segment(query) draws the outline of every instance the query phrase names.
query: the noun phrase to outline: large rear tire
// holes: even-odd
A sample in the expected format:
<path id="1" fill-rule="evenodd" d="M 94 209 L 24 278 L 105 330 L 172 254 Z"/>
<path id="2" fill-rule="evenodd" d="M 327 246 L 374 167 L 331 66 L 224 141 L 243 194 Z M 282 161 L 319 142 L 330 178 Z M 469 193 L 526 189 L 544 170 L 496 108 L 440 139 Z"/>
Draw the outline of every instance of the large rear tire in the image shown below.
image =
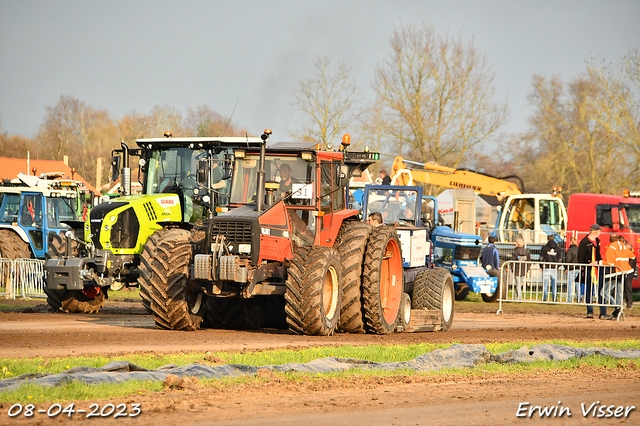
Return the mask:
<path id="1" fill-rule="evenodd" d="M 54 312 L 60 311 L 70 313 L 97 313 L 104 305 L 107 295 L 106 290 L 96 286 L 87 286 L 82 290 L 66 290 L 68 289 L 56 290 L 48 289 L 45 284 L 44 291 L 47 296 L 47 302 Z M 66 248 L 67 240 L 64 231 L 58 234 L 52 233 L 48 233 L 48 250 L 45 256 L 46 259 L 66 257 Z M 71 256 L 79 256 L 79 250 L 77 241 L 71 239 Z"/>
<path id="2" fill-rule="evenodd" d="M 342 298 L 342 287 L 340 283 L 342 278 L 342 268 L 339 255 L 336 249 L 322 246 L 315 246 L 311 248 L 297 248 L 288 270 L 285 311 L 290 330 L 298 334 L 330 336 L 336 331 L 340 316 L 340 310 Z"/>
<path id="3" fill-rule="evenodd" d="M 497 301 L 500 294 L 502 291 L 502 298 L 506 298 L 506 288 L 503 289 L 501 284 L 500 275 L 497 271 L 492 274 L 492 271 L 488 271 L 490 276 L 495 276 L 498 280 L 497 287 L 495 292 L 489 295 L 484 293 L 481 294 L 483 301 L 487 303 L 493 303 Z"/>
<path id="4" fill-rule="evenodd" d="M 465 300 L 469 293 L 470 293 L 470 289 L 468 285 L 462 283 L 458 283 L 458 288 L 455 292 L 455 299 L 456 301 L 460 301 Z"/>
<path id="5" fill-rule="evenodd" d="M 453 279 L 450 274 L 445 268 L 435 268 L 432 270 L 427 270 L 423 271 L 418 274 L 414 283 L 412 298 L 412 309 L 419 309 L 438 310 L 441 314 L 441 327 L 443 331 L 449 330 L 453 322 L 454 312 L 454 299 L 455 301 Z"/>
<path id="6" fill-rule="evenodd" d="M 378 334 L 391 334 L 395 329 L 400 309 L 400 305 L 403 288 L 403 276 L 402 259 L 399 240 L 395 228 L 387 226 L 379 226 L 373 228 L 366 250 L 363 270 L 362 299 L 366 331 Z"/>
<path id="7" fill-rule="evenodd" d="M 154 235 L 158 234 L 154 242 L 155 255 L 152 260 L 147 259 L 146 271 L 148 280 L 144 285 L 149 287 L 144 291 L 150 296 L 150 307 L 153 313 L 154 321 L 159 328 L 173 330 L 195 330 L 199 329 L 206 311 L 206 296 L 199 285 L 189 279 L 189 268 L 192 257 L 192 248 L 189 238 L 189 231 L 179 229 L 158 230 Z"/>
<path id="8" fill-rule="evenodd" d="M 8 229 L 0 230 L 0 257 L 12 260 L 23 258 L 31 258 L 31 252 L 28 243 L 24 242 L 18 234 Z"/>
<path id="9" fill-rule="evenodd" d="M 364 253 L 372 230 L 372 226 L 363 222 L 348 221 L 343 224 L 336 238 L 334 246 L 340 255 L 343 274 L 342 284 L 343 294 L 339 325 L 339 330 L 343 332 L 356 333 L 365 333 L 361 296 Z"/>

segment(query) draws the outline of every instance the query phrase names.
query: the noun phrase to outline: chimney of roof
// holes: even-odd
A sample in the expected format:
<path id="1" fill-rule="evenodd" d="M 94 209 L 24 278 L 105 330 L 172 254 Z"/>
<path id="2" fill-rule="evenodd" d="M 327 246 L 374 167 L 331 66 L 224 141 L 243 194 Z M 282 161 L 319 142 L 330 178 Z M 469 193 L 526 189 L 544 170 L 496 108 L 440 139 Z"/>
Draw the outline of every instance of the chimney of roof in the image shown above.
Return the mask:
<path id="1" fill-rule="evenodd" d="M 68 155 L 64 155 L 63 158 L 63 162 L 67 167 L 68 165 Z"/>

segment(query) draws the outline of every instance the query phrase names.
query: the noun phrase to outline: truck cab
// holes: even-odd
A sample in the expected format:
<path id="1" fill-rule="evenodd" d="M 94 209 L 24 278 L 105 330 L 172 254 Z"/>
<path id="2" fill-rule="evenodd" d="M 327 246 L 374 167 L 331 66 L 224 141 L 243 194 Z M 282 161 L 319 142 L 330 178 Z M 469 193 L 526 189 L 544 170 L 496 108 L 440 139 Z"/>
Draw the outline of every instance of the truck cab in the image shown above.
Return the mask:
<path id="1" fill-rule="evenodd" d="M 573 237 L 577 238 L 578 242 L 588 234 L 591 225 L 598 224 L 602 228 L 600 237 L 602 254 L 604 258 L 606 248 L 609 244 L 609 235 L 616 233 L 632 244 L 636 259 L 639 255 L 640 241 L 640 194 L 625 192 L 625 195 L 592 194 L 584 193 L 572 194 L 569 200 L 569 205 L 567 227 L 567 248 L 570 243 L 568 238 Z M 636 273 L 633 282 L 633 289 L 640 289 L 640 281 Z"/>

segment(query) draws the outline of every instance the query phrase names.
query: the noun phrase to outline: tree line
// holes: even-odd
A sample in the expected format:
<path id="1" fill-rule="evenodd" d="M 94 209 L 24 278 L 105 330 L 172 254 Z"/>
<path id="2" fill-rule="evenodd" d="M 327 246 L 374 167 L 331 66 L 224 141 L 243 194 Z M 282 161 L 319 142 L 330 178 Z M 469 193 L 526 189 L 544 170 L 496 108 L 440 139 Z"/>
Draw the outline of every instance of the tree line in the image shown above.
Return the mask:
<path id="1" fill-rule="evenodd" d="M 175 137 L 188 136 L 238 136 L 245 135 L 247 131 L 230 123 L 228 118 L 224 117 L 206 105 L 202 105 L 195 108 L 188 108 L 185 118 L 180 111 L 170 105 L 156 106 L 147 114 L 134 111 L 117 120 L 113 120 L 106 110 L 94 108 L 74 97 L 62 95 L 56 105 L 46 108 L 47 113 L 34 138 L 30 139 L 23 136 L 0 133 L 0 156 L 23 158 L 30 152 L 31 158 L 49 160 L 62 160 L 64 155 L 68 155 L 70 166 L 76 168 L 77 172 L 92 184 L 96 184 L 97 166 L 97 159 L 102 158 L 102 176 L 109 176 L 111 150 L 120 148 L 120 141 L 132 141 L 139 138 L 150 137 L 161 137 L 166 130 L 171 130 Z M 102 184 L 107 183 L 104 177 Z"/>
<path id="2" fill-rule="evenodd" d="M 502 130 L 509 113 L 507 102 L 495 100 L 495 75 L 485 55 L 470 39 L 438 33 L 433 26 L 413 24 L 397 26 L 391 36 L 387 53 L 375 66 L 372 83 L 373 99 L 366 99 L 346 63 L 333 63 L 328 55 L 316 58 L 314 75 L 300 80 L 291 87 L 287 133 L 295 140 L 316 141 L 328 148 L 339 144 L 343 133 L 350 132 L 353 147 L 368 147 L 386 154 L 380 166 L 390 165 L 392 157 L 399 155 L 417 162 L 435 162 L 446 166 L 473 169 L 496 176 L 517 175 L 523 179 L 529 192 L 548 192 L 554 185 L 563 187 L 565 193 L 586 192 L 617 193 L 623 188 L 639 188 L 640 176 L 637 172 L 640 160 L 640 56 L 637 49 L 631 51 L 618 63 L 607 63 L 594 60 L 587 62 L 584 71 L 566 81 L 557 76 L 533 75 L 528 100 L 533 111 L 526 132 L 506 135 Z M 229 120 L 204 105 L 188 110 L 185 117 L 172 106 L 156 106 L 147 114 L 134 111 L 115 121 L 106 111 L 94 108 L 75 98 L 62 95 L 57 105 L 47 108 L 47 114 L 34 139 L 0 133 L 0 156 L 25 156 L 28 150 L 34 158 L 60 160 L 63 154 L 69 155 L 71 164 L 90 182 L 95 182 L 95 158 L 109 159 L 111 150 L 119 147 L 119 141 L 160 135 L 169 128 L 177 136 L 234 136 L 247 134 L 245 129 L 228 124 Z M 103 161 L 103 177 L 107 173 L 110 161 Z M 442 188 L 428 188 L 434 193 Z"/>

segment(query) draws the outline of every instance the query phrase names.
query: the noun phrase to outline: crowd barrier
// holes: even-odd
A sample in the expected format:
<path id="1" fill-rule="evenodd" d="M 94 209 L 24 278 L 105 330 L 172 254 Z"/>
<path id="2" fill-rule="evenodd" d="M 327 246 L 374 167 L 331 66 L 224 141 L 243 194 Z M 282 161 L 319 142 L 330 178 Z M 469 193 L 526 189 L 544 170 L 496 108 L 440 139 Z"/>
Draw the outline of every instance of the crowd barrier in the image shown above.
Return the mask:
<path id="1" fill-rule="evenodd" d="M 617 266 L 597 265 L 592 266 L 575 263 L 562 263 L 527 261 L 505 261 L 500 268 L 500 281 L 502 290 L 499 299 L 499 308 L 497 314 L 502 313 L 502 302 L 576 305 L 611 308 L 617 310 L 617 321 L 623 316 L 623 299 L 625 279 L 627 275 Z M 593 316 L 598 316 L 599 312 L 595 311 Z M 607 311 L 610 316 L 613 311 Z"/>
<path id="2" fill-rule="evenodd" d="M 17 297 L 25 297 L 46 298 L 44 291 L 44 260 L 32 259 L 17 259 L 13 260 L 0 258 L 0 296 L 13 299 Z"/>

